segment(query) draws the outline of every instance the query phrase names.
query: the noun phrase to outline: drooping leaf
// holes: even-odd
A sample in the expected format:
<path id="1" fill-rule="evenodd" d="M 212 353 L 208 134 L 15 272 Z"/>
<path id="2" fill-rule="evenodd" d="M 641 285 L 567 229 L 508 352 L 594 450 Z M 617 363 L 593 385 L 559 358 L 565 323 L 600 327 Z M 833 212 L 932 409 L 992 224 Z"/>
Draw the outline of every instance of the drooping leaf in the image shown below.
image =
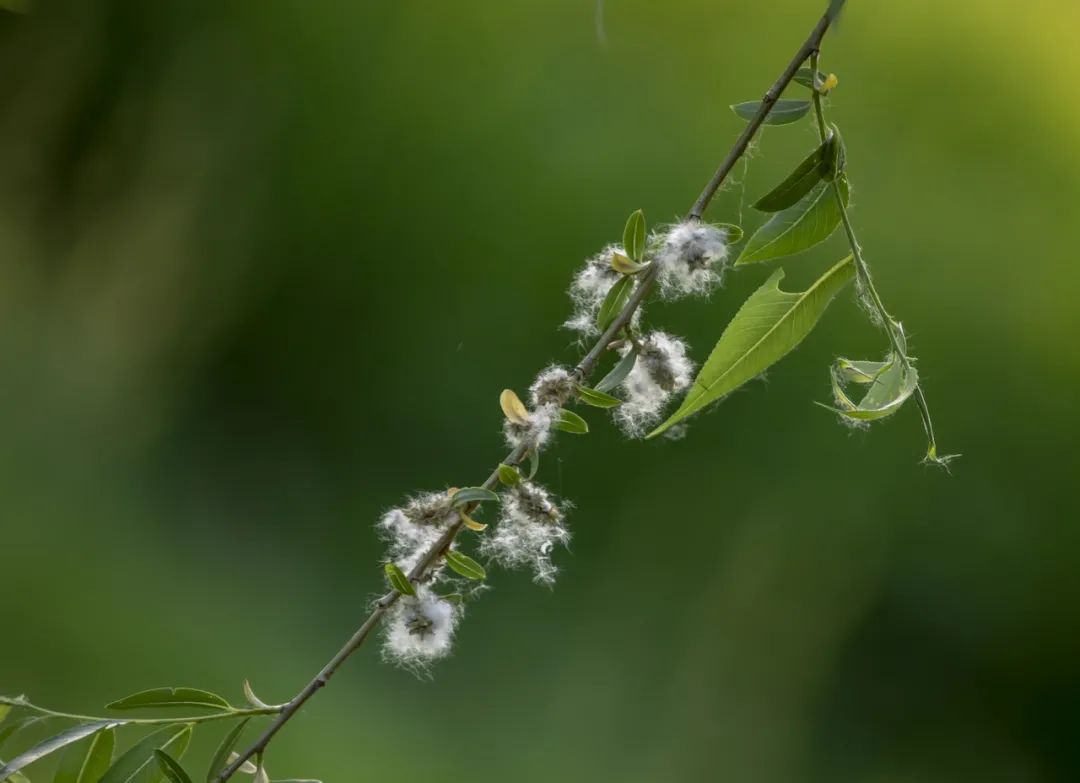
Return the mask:
<path id="1" fill-rule="evenodd" d="M 268 704 L 260 699 L 255 693 L 249 681 L 246 678 L 243 682 L 243 691 L 246 700 L 250 706 L 259 709 L 272 709 L 271 705 Z"/>
<path id="2" fill-rule="evenodd" d="M 87 737 L 99 731 L 121 725 L 125 721 L 94 721 L 94 722 L 79 724 L 41 742 L 9 761 L 0 771 L 0 781 L 38 760 L 58 750 Z"/>
<path id="3" fill-rule="evenodd" d="M 155 759 L 163 775 L 172 783 L 192 783 L 191 778 L 175 759 L 174 759 L 166 752 L 156 748 L 153 752 Z"/>
<path id="4" fill-rule="evenodd" d="M 623 236 L 623 248 L 631 260 L 635 262 L 640 262 L 644 254 L 646 239 L 646 223 L 643 212 L 639 209 L 632 213 L 626 223 Z"/>
<path id="5" fill-rule="evenodd" d="M 564 409 L 560 409 L 551 424 L 552 428 L 561 431 L 573 434 L 586 434 L 590 431 L 587 422 L 579 415 L 571 411 Z"/>
<path id="6" fill-rule="evenodd" d="M 639 263 L 632 261 L 629 257 L 617 252 L 613 252 L 611 259 L 611 267 L 617 272 L 623 275 L 634 275 L 648 268 L 649 264 L 645 263 Z"/>
<path id="7" fill-rule="evenodd" d="M 678 409 L 672 416 L 647 436 L 651 438 L 731 392 L 758 375 L 793 350 L 810 332 L 835 295 L 854 277 L 855 271 L 851 255 L 835 265 L 803 292 L 785 292 L 778 287 L 785 274 L 782 269 L 777 269 L 764 284 L 747 299 L 724 331 Z"/>
<path id="8" fill-rule="evenodd" d="M 606 409 L 616 407 L 622 404 L 621 400 L 605 393 L 597 390 L 582 386 L 575 387 L 580 400 L 585 403 L 591 406 Z"/>
<path id="9" fill-rule="evenodd" d="M 631 349 L 595 387 L 595 390 L 601 392 L 607 392 L 621 384 L 630 373 L 635 365 L 637 357 L 637 349 Z"/>
<path id="10" fill-rule="evenodd" d="M 468 504 L 489 501 L 498 501 L 498 495 L 493 491 L 480 487 L 469 487 L 456 490 L 453 494 L 451 502 L 453 507 L 457 508 Z"/>
<path id="11" fill-rule="evenodd" d="M 737 260 L 736 265 L 763 262 L 802 252 L 826 240 L 841 223 L 841 212 L 833 193 L 831 183 L 820 182 L 794 205 L 775 214 L 755 232 L 748 242 Z M 843 201 L 846 206 L 849 196 L 849 188 L 845 178 L 839 177 L 838 181 Z"/>
<path id="12" fill-rule="evenodd" d="M 528 451 L 528 456 L 530 463 L 530 467 L 528 477 L 530 480 L 534 478 L 539 470 L 540 460 L 539 450 L 536 448 L 530 448 Z"/>
<path id="13" fill-rule="evenodd" d="M 509 389 L 504 389 L 500 395 L 500 406 L 506 418 L 513 423 L 522 426 L 527 426 L 529 422 L 528 410 L 513 390 Z"/>
<path id="14" fill-rule="evenodd" d="M 191 725 L 173 726 L 163 728 L 144 737 L 116 760 L 101 779 L 99 783 L 155 783 L 161 779 L 162 775 L 156 763 L 153 751 L 162 748 L 175 758 L 181 759 L 190 741 L 192 730 Z"/>
<path id="15" fill-rule="evenodd" d="M 149 708 L 178 707 L 199 707 L 227 711 L 232 709 L 231 705 L 222 697 L 210 692 L 200 689 L 181 687 L 174 688 L 166 687 L 146 690 L 131 695 L 106 705 L 106 709 L 115 710 L 125 710 Z"/>
<path id="16" fill-rule="evenodd" d="M 597 313 L 597 326 L 601 332 L 606 330 L 624 308 L 630 297 L 634 284 L 633 277 L 625 276 L 617 281 L 608 292 Z"/>
<path id="17" fill-rule="evenodd" d="M 407 577 L 395 563 L 387 563 L 384 567 L 384 571 L 389 582 L 392 588 L 402 595 L 415 596 L 415 588 Z"/>
<path id="18" fill-rule="evenodd" d="M 903 361 L 893 354 L 884 362 L 855 362 L 845 359 L 838 359 L 831 370 L 832 387 L 837 413 L 854 421 L 868 422 L 884 418 L 898 411 L 918 388 L 918 374 L 914 366 Z M 843 387 L 846 382 L 868 385 L 868 390 L 858 403 L 851 400 Z"/>
<path id="19" fill-rule="evenodd" d="M 521 482 L 521 475 L 516 467 L 502 463 L 501 462 L 497 469 L 499 481 L 506 486 L 513 486 Z"/>
<path id="20" fill-rule="evenodd" d="M 796 122 L 808 113 L 812 105 L 810 101 L 787 99 L 781 99 L 776 101 L 770 112 L 764 121 L 765 125 L 784 125 Z M 757 115 L 762 105 L 762 101 L 751 101 L 732 105 L 731 109 L 741 118 L 749 122 Z"/>
<path id="21" fill-rule="evenodd" d="M 451 550 L 446 553 L 445 558 L 446 564 L 455 572 L 464 577 L 471 580 L 483 580 L 486 576 L 486 571 L 481 565 L 471 558 L 456 551 Z"/>
<path id="22" fill-rule="evenodd" d="M 206 777 L 206 783 L 212 783 L 214 779 L 226 765 L 230 756 L 249 720 L 245 718 L 230 730 L 219 745 L 212 758 Z"/>
<path id="23" fill-rule="evenodd" d="M 110 728 L 100 730 L 92 736 L 86 749 L 74 744 L 65 751 L 52 783 L 98 783 L 111 764 L 115 743 L 115 730 Z"/>
<path id="24" fill-rule="evenodd" d="M 800 163 L 790 175 L 753 205 L 754 209 L 764 212 L 779 212 L 792 206 L 799 201 L 822 180 L 826 170 L 826 155 L 831 143 L 827 141 L 820 145 L 805 159 Z"/>

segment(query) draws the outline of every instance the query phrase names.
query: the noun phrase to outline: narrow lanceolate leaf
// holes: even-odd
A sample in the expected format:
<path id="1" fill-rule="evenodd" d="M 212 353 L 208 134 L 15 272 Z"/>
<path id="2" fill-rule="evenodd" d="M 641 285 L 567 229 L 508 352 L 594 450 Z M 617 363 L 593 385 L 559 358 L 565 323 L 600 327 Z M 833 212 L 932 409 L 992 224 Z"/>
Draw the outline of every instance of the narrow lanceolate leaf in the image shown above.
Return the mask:
<path id="1" fill-rule="evenodd" d="M 802 252 L 826 240 L 841 223 L 841 212 L 829 183 L 820 182 L 793 206 L 774 214 L 749 240 L 736 262 L 737 265 L 768 261 Z M 848 203 L 849 189 L 846 178 L 840 177 L 837 181 L 839 185 L 844 204 Z"/>
<path id="2" fill-rule="evenodd" d="M 170 783 L 193 783 L 190 777 L 177 761 L 164 751 L 156 749 L 153 752 L 156 761 L 162 773 Z"/>
<path id="3" fill-rule="evenodd" d="M 831 376 L 834 398 L 837 406 L 834 410 L 843 416 L 854 421 L 867 422 L 884 418 L 898 411 L 915 391 L 918 385 L 918 374 L 915 368 L 891 354 L 887 362 L 867 362 L 838 359 L 831 370 Z M 844 384 L 849 382 L 868 386 L 867 392 L 858 403 L 851 400 L 844 388 Z"/>
<path id="4" fill-rule="evenodd" d="M 115 743 L 115 731 L 111 728 L 101 730 L 94 734 L 85 748 L 80 745 L 72 745 L 65 751 L 57 771 L 53 779 L 53 783 L 98 783 L 111 764 Z"/>
<path id="5" fill-rule="evenodd" d="M 763 123 L 767 125 L 784 125 L 793 123 L 806 116 L 812 105 L 810 101 L 803 100 L 781 99 L 776 101 Z M 731 109 L 740 117 L 749 122 L 756 116 L 762 105 L 762 101 L 751 101 L 732 105 Z"/>
<path id="6" fill-rule="evenodd" d="M 44 757 L 71 744 L 79 741 L 99 731 L 121 725 L 124 721 L 95 721 L 78 725 L 45 740 L 9 761 L 0 771 L 0 781 Z"/>
<path id="7" fill-rule="evenodd" d="M 479 563 L 465 555 L 455 551 L 449 551 L 445 556 L 446 563 L 453 571 L 466 578 L 473 580 L 483 580 L 486 576 L 486 571 Z"/>
<path id="8" fill-rule="evenodd" d="M 595 387 L 595 390 L 601 392 L 607 392 L 621 384 L 630 373 L 635 365 L 637 354 L 636 349 L 631 349 Z"/>
<path id="9" fill-rule="evenodd" d="M 156 763 L 153 751 L 157 749 L 165 750 L 175 758 L 182 758 L 190 741 L 192 730 L 190 725 L 169 726 L 147 735 L 117 759 L 101 779 L 99 783 L 151 783 L 161 780 L 162 774 Z"/>
<path id="10" fill-rule="evenodd" d="M 219 745 L 212 758 L 206 777 L 206 783 L 212 783 L 213 780 L 227 764 L 229 758 L 249 720 L 245 718 L 230 730 Z"/>
<path id="11" fill-rule="evenodd" d="M 530 480 L 534 478 L 539 470 L 540 460 L 539 450 L 536 448 L 529 448 L 528 455 L 530 466 L 528 476 Z"/>
<path id="12" fill-rule="evenodd" d="M 585 403 L 591 406 L 606 409 L 616 407 L 622 404 L 622 401 L 612 396 L 600 391 L 582 386 L 578 386 L 576 389 L 580 400 Z"/>
<path id="13" fill-rule="evenodd" d="M 468 504 L 489 501 L 498 501 L 498 495 L 493 491 L 479 487 L 470 487 L 456 490 L 453 494 L 451 503 L 453 507 L 460 507 Z"/>
<path id="14" fill-rule="evenodd" d="M 499 481 L 506 486 L 514 486 L 521 482 L 521 475 L 517 468 L 500 462 L 497 470 Z"/>
<path id="15" fill-rule="evenodd" d="M 170 688 L 147 689 L 106 705 L 106 709 L 119 710 L 172 707 L 200 707 L 227 711 L 233 708 L 223 697 L 204 690 L 184 687 Z"/>
<path id="16" fill-rule="evenodd" d="M 642 211 L 640 209 L 631 214 L 624 228 L 623 247 L 630 259 L 637 262 L 641 261 L 644 254 L 646 239 L 646 222 Z"/>
<path id="17" fill-rule="evenodd" d="M 625 306 L 630 297 L 634 284 L 633 277 L 623 277 L 611 287 L 597 312 L 597 327 L 603 332 L 615 319 Z"/>
<path id="18" fill-rule="evenodd" d="M 789 293 L 778 288 L 785 273 L 780 268 L 744 303 L 727 327 L 702 368 L 679 408 L 674 414 L 647 437 L 654 437 L 675 424 L 721 398 L 761 373 L 781 359 L 798 345 L 812 329 L 837 292 L 854 277 L 855 271 L 851 255 L 831 268 L 806 291 Z"/>
<path id="19" fill-rule="evenodd" d="M 573 434 L 587 434 L 589 430 L 587 422 L 579 415 L 571 411 L 564 409 L 560 409 L 556 417 L 552 422 L 551 428 Z"/>
<path id="20" fill-rule="evenodd" d="M 815 149 L 807 158 L 802 161 L 788 177 L 752 206 L 756 209 L 763 212 L 779 212 L 792 206 L 799 201 L 822 180 L 826 170 L 826 156 L 832 141 L 826 141 Z"/>
<path id="21" fill-rule="evenodd" d="M 0 724 L 4 721 L 12 709 L 12 705 L 5 702 L 0 702 Z"/>
<path id="22" fill-rule="evenodd" d="M 500 395 L 500 406 L 506 418 L 513 423 L 518 425 L 525 426 L 529 424 L 529 418 L 527 409 L 513 390 L 509 389 L 504 389 Z"/>
<path id="23" fill-rule="evenodd" d="M 629 257 L 617 252 L 612 252 L 611 266 L 617 272 L 624 275 L 634 275 L 648 268 L 649 264 L 633 262 Z"/>
<path id="24" fill-rule="evenodd" d="M 386 576 L 392 588 L 403 595 L 415 596 L 415 588 L 407 577 L 395 563 L 387 563 L 384 568 Z"/>
<path id="25" fill-rule="evenodd" d="M 16 772 L 4 780 L 4 783 L 31 783 L 30 779 L 28 778 L 20 772 Z M 4 767 L 4 762 L 0 758 L 0 767 Z"/>

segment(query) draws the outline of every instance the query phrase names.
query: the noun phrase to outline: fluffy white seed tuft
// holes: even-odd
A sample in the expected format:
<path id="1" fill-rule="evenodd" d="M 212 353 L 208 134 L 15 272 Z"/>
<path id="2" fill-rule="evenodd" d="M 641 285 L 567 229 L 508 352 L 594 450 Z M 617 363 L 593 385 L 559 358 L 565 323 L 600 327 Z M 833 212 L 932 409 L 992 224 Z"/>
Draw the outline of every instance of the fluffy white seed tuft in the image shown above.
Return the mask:
<path id="1" fill-rule="evenodd" d="M 523 445 L 531 449 L 541 449 L 549 440 L 553 423 L 557 417 L 560 406 L 555 404 L 545 404 L 534 408 L 528 412 L 528 419 L 526 424 L 521 424 L 508 420 L 504 421 L 503 430 L 506 442 L 512 449 Z"/>
<path id="2" fill-rule="evenodd" d="M 530 402 L 535 408 L 549 405 L 564 406 L 575 394 L 575 380 L 572 371 L 558 365 L 552 365 L 541 372 L 530 387 Z"/>
<path id="3" fill-rule="evenodd" d="M 728 259 L 727 230 L 696 221 L 686 221 L 670 227 L 664 233 L 654 236 L 653 241 L 656 245 L 655 261 L 658 265 L 658 280 L 662 296 L 670 299 L 693 295 L 706 295 L 717 285 L 721 283 Z"/>
<path id="4" fill-rule="evenodd" d="M 410 669 L 422 671 L 426 665 L 446 656 L 451 651 L 454 632 L 462 611 L 461 607 L 444 600 L 426 587 L 417 587 L 417 596 L 402 596 L 391 610 L 386 622 L 383 651 L 383 657 L 387 660 Z"/>
<path id="5" fill-rule="evenodd" d="M 387 542 L 386 561 L 396 563 L 406 574 L 419 562 L 423 554 L 439 539 L 446 527 L 451 514 L 451 500 L 447 492 L 425 492 L 412 497 L 404 507 L 389 509 L 375 525 L 380 537 Z"/>
<path id="6" fill-rule="evenodd" d="M 633 368 L 621 385 L 625 402 L 612 411 L 616 422 L 628 437 L 641 437 L 656 423 L 672 395 L 689 387 L 693 379 L 694 365 L 687 356 L 687 347 L 684 342 L 666 333 L 657 331 L 649 334 L 641 339 L 639 355 Z M 628 345 L 623 350 L 623 355 L 632 348 Z"/>
<path id="7" fill-rule="evenodd" d="M 613 244 L 606 247 L 593 257 L 589 258 L 575 276 L 569 290 L 569 294 L 574 306 L 573 315 L 562 325 L 568 329 L 578 332 L 582 339 L 599 335 L 596 323 L 598 311 L 605 298 L 612 287 L 622 276 L 612 268 L 612 259 L 615 253 L 626 255 L 622 246 Z M 636 326 L 640 321 L 641 307 L 633 315 L 632 323 Z"/>
<path id="8" fill-rule="evenodd" d="M 481 554 L 503 567 L 511 569 L 524 567 L 532 569 L 535 582 L 550 586 L 554 584 L 557 568 L 550 557 L 557 544 L 566 545 L 570 539 L 570 534 L 564 523 L 564 513 L 543 487 L 528 481 L 523 482 L 502 492 L 500 516 L 494 528 L 484 539 L 480 548 Z"/>

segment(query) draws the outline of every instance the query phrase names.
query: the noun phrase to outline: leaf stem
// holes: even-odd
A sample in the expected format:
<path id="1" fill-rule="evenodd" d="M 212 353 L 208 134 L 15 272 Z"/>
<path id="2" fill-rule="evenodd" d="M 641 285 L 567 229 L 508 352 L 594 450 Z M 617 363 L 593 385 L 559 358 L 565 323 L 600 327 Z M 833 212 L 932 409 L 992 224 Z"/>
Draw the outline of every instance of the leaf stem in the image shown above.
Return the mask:
<path id="1" fill-rule="evenodd" d="M 841 3 L 833 2 L 767 93 L 757 113 L 740 135 L 687 214 L 686 220 L 700 220 L 705 210 L 768 116 L 780 95 L 809 56 L 817 50 Z M 254 742 L 217 775 L 214 783 L 223 783 L 238 772 L 243 763 L 264 750 L 276 734 L 316 692 L 320 690 L 347 659 L 362 646 L 385 614 L 401 596 L 397 591 L 391 591 L 375 601 L 370 615 L 337 653 L 297 695 L 283 706 L 275 719 Z M 581 383 L 591 374 L 603 353 L 624 328 L 629 325 L 634 314 L 655 285 L 658 265 L 653 264 L 641 276 L 627 303 L 574 369 L 577 382 Z M 455 513 L 446 530 L 409 573 L 408 578 L 415 583 L 425 578 L 431 569 L 445 554 L 465 523 L 460 515 Z M 528 448 L 523 445 L 512 450 L 501 462 L 516 468 L 526 459 Z M 494 489 L 499 483 L 497 466 L 481 486 L 486 489 Z M 471 513 L 473 505 L 465 509 L 466 514 Z"/>
<path id="2" fill-rule="evenodd" d="M 868 265 L 864 258 L 839 185 L 841 173 L 837 172 L 830 185 L 836 202 L 847 239 L 854 258 L 859 286 L 869 296 L 874 309 L 886 332 L 893 353 L 907 370 L 911 370 L 912 362 L 906 351 L 906 340 L 899 322 L 888 312 L 873 282 Z M 921 384 L 916 384 L 914 397 L 919 410 L 928 444 L 925 462 L 947 468 L 949 461 L 959 455 L 938 456 L 935 435 L 928 405 Z M 812 98 L 821 142 L 826 142 L 828 133 L 825 121 L 822 97 L 815 87 Z M 814 51 L 810 56 L 811 69 L 817 78 L 819 51 Z"/>

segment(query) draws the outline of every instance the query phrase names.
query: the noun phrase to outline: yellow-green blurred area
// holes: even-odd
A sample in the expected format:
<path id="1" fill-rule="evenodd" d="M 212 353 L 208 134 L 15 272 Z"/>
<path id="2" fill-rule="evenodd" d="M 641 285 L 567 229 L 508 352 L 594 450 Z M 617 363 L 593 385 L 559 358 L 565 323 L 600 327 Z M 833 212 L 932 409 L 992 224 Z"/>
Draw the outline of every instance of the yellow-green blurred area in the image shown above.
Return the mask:
<path id="1" fill-rule="evenodd" d="M 0 17 L 0 691 L 84 714 L 134 690 L 161 685 L 198 685 L 238 699 L 245 676 L 266 701 L 286 701 L 350 635 L 383 585 L 373 521 L 411 491 L 478 484 L 501 457 L 499 390 L 524 388 L 546 362 L 576 360 L 564 290 L 580 260 L 620 236 L 625 216 L 640 206 L 653 224 L 684 214 L 743 125 L 727 105 L 760 97 L 816 22 L 825 0 L 605 0 L 600 27 L 593 0 L 39 2 L 27 13 Z M 951 475 L 919 465 L 925 442 L 914 406 L 869 431 L 848 431 L 813 401 L 829 402 L 828 364 L 836 356 L 879 359 L 887 344 L 846 292 L 798 352 L 708 414 L 680 442 L 628 442 L 593 410 L 589 437 L 565 437 L 544 458 L 540 479 L 572 503 L 573 541 L 554 592 L 532 585 L 527 574 L 493 571 L 492 589 L 470 607 L 452 655 L 427 682 L 380 662 L 377 644 L 362 650 L 274 742 L 266 760 L 274 777 L 464 781 L 1036 782 L 1080 780 L 1080 505 L 1077 501 L 1080 247 L 1080 8 L 1074 0 L 852 0 L 839 28 L 825 40 L 822 67 L 840 76 L 828 106 L 847 143 L 856 227 L 887 305 L 906 324 L 945 453 L 963 452 Z M 777 182 L 817 143 L 812 122 L 767 130 L 707 216 L 753 229 L 763 220 L 746 206 Z M 712 299 L 649 306 L 647 322 L 687 337 L 700 363 L 741 301 L 772 271 L 757 265 L 734 272 Z M 799 290 L 848 251 L 841 237 L 784 263 L 788 290 Z M 222 729 L 199 729 L 189 757 L 200 771 Z"/>

